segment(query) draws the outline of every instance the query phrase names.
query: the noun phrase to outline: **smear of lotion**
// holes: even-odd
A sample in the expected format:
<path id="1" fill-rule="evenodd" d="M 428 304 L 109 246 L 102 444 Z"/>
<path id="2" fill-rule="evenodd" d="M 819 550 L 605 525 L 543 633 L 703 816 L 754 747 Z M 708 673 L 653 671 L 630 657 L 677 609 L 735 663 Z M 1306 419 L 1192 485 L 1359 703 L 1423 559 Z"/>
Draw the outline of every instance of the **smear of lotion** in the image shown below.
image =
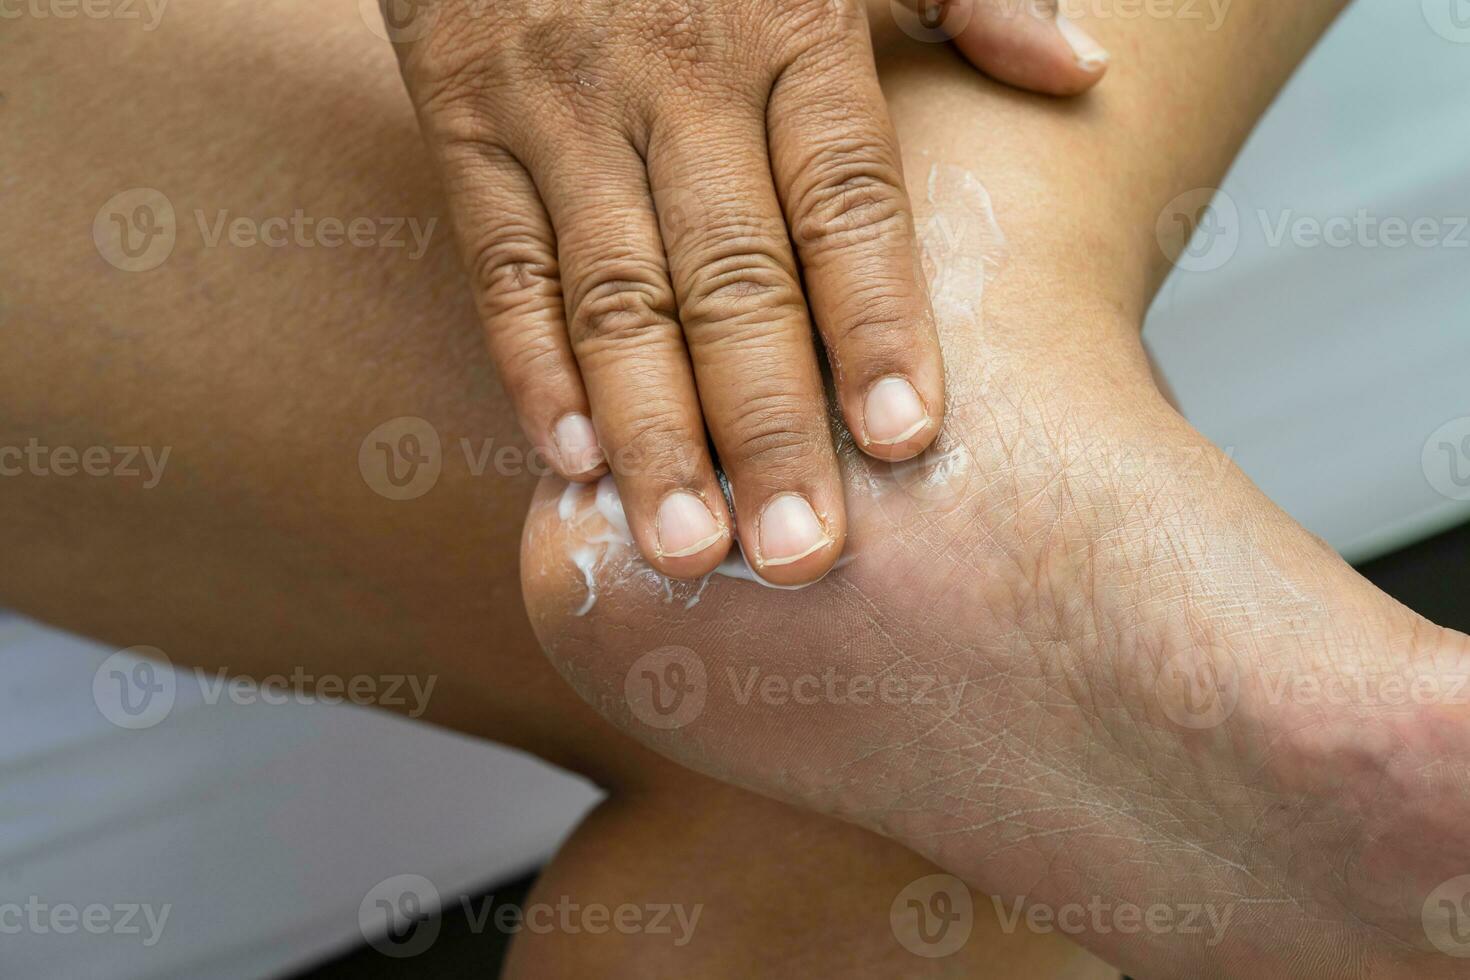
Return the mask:
<path id="1" fill-rule="evenodd" d="M 932 164 L 926 182 L 927 220 L 918 228 L 924 271 L 928 280 L 935 312 L 941 324 L 948 320 L 968 324 L 979 321 L 987 280 L 1005 263 L 1007 242 L 998 224 L 990 194 L 978 178 L 968 170 L 948 164 Z"/>
<path id="2" fill-rule="evenodd" d="M 922 259 L 940 329 L 961 336 L 978 328 L 987 281 L 1004 265 L 1008 248 L 987 189 L 972 172 L 949 164 L 932 164 L 926 181 L 925 219 L 919 228 Z M 697 582 L 668 579 L 645 562 L 637 550 L 613 479 L 608 475 L 594 487 L 569 483 L 556 502 L 557 517 L 567 529 L 567 557 L 582 575 L 587 593 L 576 614 L 581 617 L 595 607 L 601 593 L 637 584 L 661 596 L 666 604 L 681 600 L 686 610 L 698 605 L 714 577 L 749 582 L 773 589 L 797 590 L 808 586 L 778 586 L 759 577 L 736 544 L 719 567 Z M 893 521 L 906 521 L 915 512 L 946 512 L 968 496 L 975 476 L 971 455 L 963 444 L 943 433 L 930 450 L 913 460 L 891 465 L 864 459 L 849 470 L 848 488 L 876 496 Z M 851 550 L 833 566 L 839 569 L 854 559 Z M 727 498 L 733 496 L 720 474 Z"/>
<path id="3" fill-rule="evenodd" d="M 575 615 L 584 617 L 596 604 L 601 593 L 636 581 L 662 594 L 665 604 L 681 601 L 687 610 L 699 603 L 712 578 L 717 577 L 753 582 L 772 589 L 797 590 L 808 586 L 782 586 L 765 581 L 751 568 L 737 544 L 720 566 L 697 582 L 675 580 L 661 574 L 646 562 L 637 551 L 615 483 L 610 476 L 605 476 L 592 489 L 583 484 L 568 484 L 558 498 L 556 508 L 558 518 L 567 529 L 567 558 L 580 571 L 587 592 Z M 845 554 L 833 567 L 842 567 L 852 559 Z"/>
<path id="4" fill-rule="evenodd" d="M 951 363 L 962 362 L 978 341 L 986 287 L 1006 262 L 1008 247 L 988 191 L 974 173 L 954 165 L 933 163 L 928 170 L 919 233 L 923 266 L 947 355 L 962 355 Z M 917 514 L 944 514 L 972 495 L 977 477 L 971 453 L 960 438 L 956 427 L 946 427 L 928 450 L 913 459 L 891 465 L 867 459 L 852 468 L 848 486 L 852 491 L 869 493 L 896 525 L 914 530 L 908 522 Z M 976 374 L 970 373 L 964 385 L 950 385 L 952 413 L 956 392 L 976 390 Z M 980 365 L 966 371 L 984 371 Z"/>

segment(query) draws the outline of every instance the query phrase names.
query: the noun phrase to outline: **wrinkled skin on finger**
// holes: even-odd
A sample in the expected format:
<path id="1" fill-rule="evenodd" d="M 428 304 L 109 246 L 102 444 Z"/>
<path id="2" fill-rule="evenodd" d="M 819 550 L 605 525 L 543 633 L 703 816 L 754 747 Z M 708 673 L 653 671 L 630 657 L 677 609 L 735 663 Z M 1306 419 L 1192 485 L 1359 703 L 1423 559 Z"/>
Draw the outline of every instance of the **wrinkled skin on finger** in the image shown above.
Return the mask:
<path id="1" fill-rule="evenodd" d="M 1083 51 L 1053 4 L 955 0 L 930 9 L 905 2 L 871 6 L 852 0 L 682 0 L 392 3 L 384 7 L 385 26 L 445 183 L 487 339 L 527 435 L 564 479 L 589 483 L 613 474 L 638 552 L 662 574 L 690 580 L 711 572 L 736 544 L 764 580 L 783 585 L 809 584 L 830 571 L 842 554 L 848 523 L 821 378 L 823 360 L 835 382 L 833 404 L 858 450 L 887 462 L 911 459 L 931 447 L 947 410 L 942 361 L 898 149 L 873 67 L 869 18 L 923 41 L 955 44 L 981 68 L 1018 85 L 1060 94 L 1080 92 L 1100 78 L 1106 61 L 1094 44 Z"/>

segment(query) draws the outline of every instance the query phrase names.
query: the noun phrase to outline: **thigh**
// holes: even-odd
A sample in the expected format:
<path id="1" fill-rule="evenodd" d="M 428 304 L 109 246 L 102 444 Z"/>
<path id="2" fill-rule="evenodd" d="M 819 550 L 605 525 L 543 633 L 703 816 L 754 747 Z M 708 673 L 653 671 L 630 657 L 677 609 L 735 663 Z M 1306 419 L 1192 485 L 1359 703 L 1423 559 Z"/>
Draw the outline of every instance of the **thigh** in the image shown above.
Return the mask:
<path id="1" fill-rule="evenodd" d="M 485 356 L 471 300 L 391 52 L 358 17 L 355 4 L 267 3 L 169 10 L 153 32 L 119 20 L 19 20 L 0 39 L 0 193 L 9 216 L 0 228 L 0 447 L 0 504 L 13 561 L 0 562 L 0 603 L 121 646 L 152 645 L 179 661 L 248 675 L 420 673 L 440 678 L 429 706 L 431 720 L 518 745 L 609 782 L 661 765 L 607 730 L 546 667 L 525 619 L 517 569 L 521 522 L 536 471 Z"/>

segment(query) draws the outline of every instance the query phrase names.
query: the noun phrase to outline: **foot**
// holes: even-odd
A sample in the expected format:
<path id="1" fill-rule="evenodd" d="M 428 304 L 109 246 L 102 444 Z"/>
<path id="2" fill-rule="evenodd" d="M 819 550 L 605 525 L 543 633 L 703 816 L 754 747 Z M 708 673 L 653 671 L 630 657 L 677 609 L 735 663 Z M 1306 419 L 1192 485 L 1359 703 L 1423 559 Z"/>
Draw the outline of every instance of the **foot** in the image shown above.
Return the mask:
<path id="1" fill-rule="evenodd" d="M 819 583 L 793 592 L 766 587 L 738 559 L 700 582 L 670 582 L 638 559 L 612 489 L 545 482 L 527 520 L 522 575 L 531 617 L 552 661 L 579 693 L 619 727 L 692 769 L 872 828 L 905 844 L 987 893 L 1016 927 L 1064 930 L 1115 964 L 1147 976 L 1453 976 L 1470 953 L 1470 851 L 1470 639 L 1435 628 L 1377 591 L 1272 505 L 1160 397 L 1135 340 L 1058 355 L 1024 339 L 1041 334 L 1011 322 L 1016 305 L 981 320 L 973 302 L 999 249 L 978 208 L 957 235 L 973 253 L 930 261 L 936 295 L 970 298 L 940 305 L 947 364 L 975 366 L 953 377 L 946 432 L 923 458 L 894 466 L 842 451 L 850 520 L 849 559 Z M 1058 300 L 1041 315 L 1083 322 L 1095 309 Z"/>

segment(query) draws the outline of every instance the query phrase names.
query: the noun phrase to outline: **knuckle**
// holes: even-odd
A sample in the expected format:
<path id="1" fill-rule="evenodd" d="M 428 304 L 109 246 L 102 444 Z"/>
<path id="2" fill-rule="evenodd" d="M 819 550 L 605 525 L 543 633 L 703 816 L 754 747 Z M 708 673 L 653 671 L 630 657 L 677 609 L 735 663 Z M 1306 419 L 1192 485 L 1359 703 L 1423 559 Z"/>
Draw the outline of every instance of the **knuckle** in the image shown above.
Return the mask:
<path id="1" fill-rule="evenodd" d="M 550 243 L 533 229 L 525 227 L 503 226 L 496 229 L 483 240 L 470 246 L 470 270 L 474 284 L 486 297 L 503 297 L 512 301 L 519 297 L 544 294 L 549 288 L 554 289 L 557 281 L 557 265 Z"/>
<path id="2" fill-rule="evenodd" d="M 620 344 L 645 338 L 650 327 L 673 321 L 674 302 L 669 286 L 650 264 L 630 261 L 603 260 L 595 265 L 577 285 L 571 316 L 571 328 L 576 338 L 589 342 Z"/>
<path id="3" fill-rule="evenodd" d="M 884 235 L 901 232 L 908 226 L 906 201 L 897 165 L 886 158 L 890 153 L 875 140 L 850 140 L 821 149 L 804 169 L 806 185 L 798 190 L 792 230 L 799 246 L 816 249 L 848 247 Z"/>
<path id="4" fill-rule="evenodd" d="M 707 332 L 709 328 L 757 314 L 765 321 L 799 312 L 804 304 L 791 267 L 772 249 L 743 246 L 701 261 L 691 276 L 681 306 L 681 318 L 686 330 Z"/>

